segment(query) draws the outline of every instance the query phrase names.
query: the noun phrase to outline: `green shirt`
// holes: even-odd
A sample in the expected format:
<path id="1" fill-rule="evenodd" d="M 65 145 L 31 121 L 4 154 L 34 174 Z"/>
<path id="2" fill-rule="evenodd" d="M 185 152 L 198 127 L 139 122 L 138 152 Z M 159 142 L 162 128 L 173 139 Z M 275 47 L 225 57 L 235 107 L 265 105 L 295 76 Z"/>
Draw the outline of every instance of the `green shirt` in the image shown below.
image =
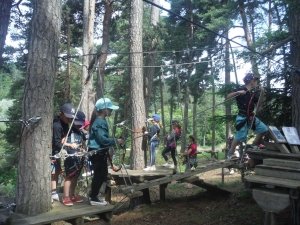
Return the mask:
<path id="1" fill-rule="evenodd" d="M 109 130 L 108 125 L 106 120 L 101 118 L 97 117 L 93 123 L 91 129 L 90 135 L 89 136 L 88 145 L 89 149 L 99 149 L 99 152 L 106 152 L 109 150 L 109 146 L 112 146 L 118 143 L 117 140 L 117 139 L 109 137 Z"/>

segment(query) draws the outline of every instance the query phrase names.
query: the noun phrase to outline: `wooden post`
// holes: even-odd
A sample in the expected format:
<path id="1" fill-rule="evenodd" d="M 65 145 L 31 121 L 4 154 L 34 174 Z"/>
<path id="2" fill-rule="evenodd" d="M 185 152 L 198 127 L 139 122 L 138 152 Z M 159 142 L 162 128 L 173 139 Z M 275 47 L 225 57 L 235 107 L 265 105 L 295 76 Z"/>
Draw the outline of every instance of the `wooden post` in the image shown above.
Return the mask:
<path id="1" fill-rule="evenodd" d="M 141 190 L 143 193 L 143 197 L 144 203 L 149 205 L 150 203 L 151 205 L 150 195 L 149 188 L 148 188 Z"/>
<path id="2" fill-rule="evenodd" d="M 165 190 L 168 185 L 168 183 L 164 183 L 166 184 L 160 184 L 159 186 L 160 200 L 165 201 Z"/>

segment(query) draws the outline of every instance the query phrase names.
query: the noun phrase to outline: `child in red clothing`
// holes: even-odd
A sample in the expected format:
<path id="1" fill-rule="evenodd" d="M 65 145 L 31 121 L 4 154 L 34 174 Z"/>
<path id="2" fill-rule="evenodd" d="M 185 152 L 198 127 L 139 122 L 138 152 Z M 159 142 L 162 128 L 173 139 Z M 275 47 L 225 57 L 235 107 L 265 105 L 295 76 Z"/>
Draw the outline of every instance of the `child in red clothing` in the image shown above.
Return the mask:
<path id="1" fill-rule="evenodd" d="M 189 138 L 189 142 L 191 143 L 188 148 L 186 152 L 185 151 L 185 155 L 189 156 L 188 157 L 188 159 L 186 165 L 185 171 L 189 171 L 195 164 L 197 159 L 197 148 L 196 141 L 194 137 L 195 136 L 190 135 Z"/>

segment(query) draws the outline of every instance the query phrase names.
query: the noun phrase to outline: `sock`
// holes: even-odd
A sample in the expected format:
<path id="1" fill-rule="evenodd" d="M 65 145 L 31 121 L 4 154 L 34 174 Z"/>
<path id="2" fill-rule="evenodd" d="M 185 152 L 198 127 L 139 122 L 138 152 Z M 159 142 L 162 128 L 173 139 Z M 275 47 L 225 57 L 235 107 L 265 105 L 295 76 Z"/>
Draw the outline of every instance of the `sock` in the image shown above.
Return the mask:
<path id="1" fill-rule="evenodd" d="M 57 194 L 57 191 L 52 191 L 52 195 Z"/>

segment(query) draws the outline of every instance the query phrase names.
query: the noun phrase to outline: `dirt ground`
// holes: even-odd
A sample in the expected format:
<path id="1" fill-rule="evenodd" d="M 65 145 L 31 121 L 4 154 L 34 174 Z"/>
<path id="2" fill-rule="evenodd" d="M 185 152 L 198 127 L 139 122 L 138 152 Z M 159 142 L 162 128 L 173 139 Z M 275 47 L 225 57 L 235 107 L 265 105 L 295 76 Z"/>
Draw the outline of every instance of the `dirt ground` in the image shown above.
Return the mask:
<path id="1" fill-rule="evenodd" d="M 166 201 L 159 201 L 158 191 L 158 187 L 153 187 L 150 191 L 152 205 L 141 205 L 132 210 L 129 209 L 128 201 L 119 203 L 123 197 L 116 192 L 113 197 L 114 204 L 121 206 L 114 214 L 113 217 L 108 224 L 119 225 L 170 225 L 168 224 L 177 225 L 193 224 L 206 225 L 255 225 L 264 224 L 264 213 L 253 199 L 250 191 L 245 189 L 241 180 L 241 176 L 239 172 L 232 174 L 226 173 L 225 178 L 225 183 L 221 185 L 221 168 L 198 175 L 203 181 L 213 184 L 218 184 L 218 186 L 231 192 L 232 194 L 226 196 L 216 195 L 216 193 L 210 192 L 196 186 L 189 188 L 186 187 L 187 183 L 178 183 L 174 182 L 168 185 L 166 189 Z M 277 216 L 278 221 L 278 225 L 289 225 L 291 210 L 287 208 Z M 99 220 L 88 222 L 84 223 L 90 225 L 104 224 Z"/>

